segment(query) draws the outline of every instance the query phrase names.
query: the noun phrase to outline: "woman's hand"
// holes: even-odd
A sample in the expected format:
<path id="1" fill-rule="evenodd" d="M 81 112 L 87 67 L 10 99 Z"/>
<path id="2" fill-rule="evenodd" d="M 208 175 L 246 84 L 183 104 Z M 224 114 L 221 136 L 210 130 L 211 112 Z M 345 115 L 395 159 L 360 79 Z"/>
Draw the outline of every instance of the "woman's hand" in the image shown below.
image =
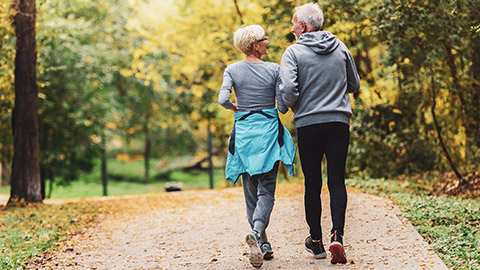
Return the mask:
<path id="1" fill-rule="evenodd" d="M 233 103 L 233 106 L 229 109 L 232 110 L 235 114 L 237 111 L 237 104 L 235 103 Z"/>

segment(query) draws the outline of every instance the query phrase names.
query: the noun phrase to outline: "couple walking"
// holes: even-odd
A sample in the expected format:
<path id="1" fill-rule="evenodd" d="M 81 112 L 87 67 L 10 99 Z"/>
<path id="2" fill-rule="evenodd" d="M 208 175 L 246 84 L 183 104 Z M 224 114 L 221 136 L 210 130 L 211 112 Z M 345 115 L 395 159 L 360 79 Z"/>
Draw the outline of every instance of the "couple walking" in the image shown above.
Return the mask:
<path id="1" fill-rule="evenodd" d="M 269 41 L 262 27 L 255 25 L 240 28 L 234 34 L 234 45 L 245 54 L 244 60 L 227 66 L 218 99 L 222 106 L 235 112 L 234 117 L 235 121 L 229 141 L 226 169 L 226 178 L 234 183 L 241 174 L 248 221 L 253 231 L 246 236 L 246 241 L 250 248 L 249 261 L 255 267 L 261 267 L 264 260 L 273 259 L 273 251 L 267 237 L 266 230 L 274 203 L 274 198 L 279 161 L 283 162 L 292 176 L 295 151 L 293 141 L 288 131 L 280 122 L 277 110 L 284 114 L 291 108 L 293 112 L 297 130 L 300 159 L 305 179 L 305 206 L 306 220 L 311 232 L 305 240 L 305 248 L 317 259 L 323 259 L 327 257 L 322 240 L 320 195 L 322 183 L 321 162 L 325 154 L 327 161 L 328 186 L 332 219 L 331 242 L 328 248 L 332 254 L 331 263 L 347 263 L 343 241 L 347 195 L 345 185 L 345 166 L 349 140 L 349 122 L 352 114 L 349 93 L 359 90 L 359 77 L 352 57 L 346 46 L 329 32 L 322 30 L 323 22 L 323 12 L 317 4 L 310 3 L 296 8 L 292 21 L 292 31 L 297 39 L 296 43 L 287 48 L 282 58 L 281 67 L 277 63 L 263 62 L 261 56 L 266 55 Z M 229 101 L 233 87 L 237 103 Z"/>

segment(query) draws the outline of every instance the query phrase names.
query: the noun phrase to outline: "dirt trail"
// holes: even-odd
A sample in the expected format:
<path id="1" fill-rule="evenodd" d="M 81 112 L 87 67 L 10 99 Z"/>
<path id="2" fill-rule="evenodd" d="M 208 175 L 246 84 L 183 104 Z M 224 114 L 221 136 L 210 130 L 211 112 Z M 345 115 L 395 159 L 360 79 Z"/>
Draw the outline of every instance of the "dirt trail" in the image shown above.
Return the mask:
<path id="1" fill-rule="evenodd" d="M 147 195 L 151 197 L 132 196 L 121 200 L 135 200 L 142 203 L 154 197 L 161 200 L 175 198 L 182 206 L 172 208 L 156 207 L 150 202 L 147 209 L 135 217 L 121 218 L 106 215 L 100 223 L 73 237 L 60 248 L 37 257 L 28 267 L 38 269 L 253 269 L 249 263 L 247 254 L 248 250 L 243 238 L 250 231 L 245 215 L 242 188 L 229 188 L 219 190 L 187 191 L 170 194 Z M 303 195 L 303 186 L 298 184 L 279 184 L 277 190 L 277 196 L 269 227 L 267 231 L 274 250 L 274 260 L 264 261 L 263 269 L 448 269 L 413 227 L 402 215 L 396 206 L 384 198 L 349 190 L 348 206 L 344 241 L 348 262 L 345 266 L 329 264 L 330 253 L 326 260 L 316 260 L 304 250 L 304 238 L 309 234 L 304 218 Z M 324 190 L 322 199 L 324 212 L 323 217 L 324 232 L 329 231 L 331 225 L 328 203 L 328 192 Z M 328 235 L 324 235 L 324 242 L 329 244 Z"/>

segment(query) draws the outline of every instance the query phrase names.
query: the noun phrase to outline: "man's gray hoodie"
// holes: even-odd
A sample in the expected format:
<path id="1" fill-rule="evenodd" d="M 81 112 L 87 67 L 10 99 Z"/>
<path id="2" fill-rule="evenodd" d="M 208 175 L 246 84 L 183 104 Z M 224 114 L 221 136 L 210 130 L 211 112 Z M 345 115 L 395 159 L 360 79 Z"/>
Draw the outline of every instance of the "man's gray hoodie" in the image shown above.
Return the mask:
<path id="1" fill-rule="evenodd" d="M 349 124 L 352 113 L 350 99 L 348 94 L 357 91 L 360 86 L 359 76 L 351 54 L 345 44 L 328 31 L 303 33 L 295 44 L 288 47 L 282 57 L 280 75 L 282 83 L 280 89 L 284 102 L 293 109 L 297 128 L 321 123 L 338 122 Z"/>

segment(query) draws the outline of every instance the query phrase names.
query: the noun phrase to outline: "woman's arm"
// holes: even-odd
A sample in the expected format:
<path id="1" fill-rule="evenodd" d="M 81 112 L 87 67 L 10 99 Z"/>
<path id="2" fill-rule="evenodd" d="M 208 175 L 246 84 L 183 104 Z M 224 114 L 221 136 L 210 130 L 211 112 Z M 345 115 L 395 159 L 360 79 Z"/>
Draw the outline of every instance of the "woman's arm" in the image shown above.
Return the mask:
<path id="1" fill-rule="evenodd" d="M 224 73 L 223 77 L 223 81 L 218 98 L 218 101 L 220 105 L 227 109 L 231 109 L 235 111 L 236 113 L 236 104 L 233 104 L 230 100 L 233 85 L 233 81 L 228 70 L 228 65 Z"/>

